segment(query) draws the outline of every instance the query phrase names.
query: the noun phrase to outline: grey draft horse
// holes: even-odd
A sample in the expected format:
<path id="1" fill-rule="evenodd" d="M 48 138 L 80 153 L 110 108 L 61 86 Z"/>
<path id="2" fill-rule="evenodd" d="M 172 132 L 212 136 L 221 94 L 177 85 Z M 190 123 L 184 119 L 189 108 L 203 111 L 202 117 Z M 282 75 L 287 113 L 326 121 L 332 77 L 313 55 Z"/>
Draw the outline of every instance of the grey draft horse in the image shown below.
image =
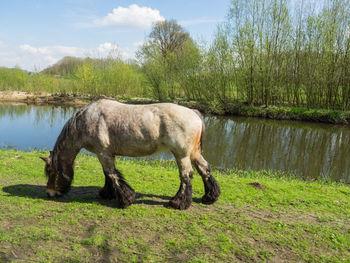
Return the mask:
<path id="1" fill-rule="evenodd" d="M 170 207 L 177 209 L 187 209 L 192 203 L 192 188 L 191 181 L 193 174 L 192 163 L 201 176 L 204 184 L 205 193 L 201 203 L 210 204 L 216 202 L 220 194 L 220 188 L 217 182 L 210 172 L 210 166 L 202 155 L 202 140 L 205 128 L 203 120 L 199 112 L 185 107 L 169 103 L 164 103 L 144 105 L 128 105 L 112 100 L 102 99 L 91 103 L 76 112 L 67 122 L 63 128 L 49 157 L 41 157 L 45 162 L 45 173 L 48 179 L 46 191 L 50 197 L 60 196 L 69 191 L 74 172 L 73 167 L 74 161 L 77 155 L 82 148 L 96 154 L 102 166 L 105 177 L 105 186 L 98 192 L 103 199 L 117 199 L 120 207 L 124 208 L 132 204 L 135 199 L 135 192 L 127 183 L 120 172 L 115 168 L 115 156 L 125 156 L 136 157 L 149 155 L 162 151 L 171 151 L 175 157 L 179 170 L 181 182 L 178 192 L 169 202 Z"/>

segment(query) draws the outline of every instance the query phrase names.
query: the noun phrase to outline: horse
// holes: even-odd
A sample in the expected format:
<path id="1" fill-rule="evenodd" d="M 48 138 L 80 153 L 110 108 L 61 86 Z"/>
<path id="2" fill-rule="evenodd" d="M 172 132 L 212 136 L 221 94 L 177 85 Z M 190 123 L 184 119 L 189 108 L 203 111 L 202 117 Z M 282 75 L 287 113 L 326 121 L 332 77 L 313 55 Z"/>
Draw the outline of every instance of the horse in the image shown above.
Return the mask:
<path id="1" fill-rule="evenodd" d="M 178 105 L 170 103 L 164 103 L 137 105 L 124 104 L 114 100 L 100 99 L 85 106 L 79 110 L 67 121 L 58 137 L 49 157 L 40 157 L 45 163 L 45 173 L 48 179 L 46 192 L 49 197 L 61 196 L 69 191 L 73 178 L 74 172 L 73 167 L 75 158 L 82 148 L 95 154 L 102 166 L 105 178 L 104 187 L 99 190 L 99 196 L 104 199 L 116 199 L 120 208 L 126 208 L 135 201 L 135 192 L 115 166 L 115 156 L 141 157 L 164 151 L 170 151 L 175 157 L 180 176 L 180 187 L 176 194 L 169 202 L 170 207 L 182 210 L 189 208 L 192 202 L 192 189 L 191 180 L 193 176 L 193 164 L 202 178 L 205 192 L 201 200 L 203 204 L 211 204 L 218 200 L 221 192 L 219 185 L 211 173 L 210 164 L 202 157 L 202 145 L 205 126 L 200 112 Z"/>

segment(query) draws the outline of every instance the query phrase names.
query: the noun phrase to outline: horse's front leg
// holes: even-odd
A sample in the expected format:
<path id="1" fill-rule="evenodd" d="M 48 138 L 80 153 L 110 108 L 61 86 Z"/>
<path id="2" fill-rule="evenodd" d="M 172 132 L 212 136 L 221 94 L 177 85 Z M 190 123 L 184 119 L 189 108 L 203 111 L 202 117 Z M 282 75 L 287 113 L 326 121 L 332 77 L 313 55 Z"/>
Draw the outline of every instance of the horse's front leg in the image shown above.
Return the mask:
<path id="1" fill-rule="evenodd" d="M 174 208 L 177 209 L 183 210 L 189 208 L 192 202 L 192 189 L 191 180 L 193 176 L 193 171 L 190 159 L 189 157 L 187 157 L 180 159 L 181 158 L 176 158 L 179 169 L 180 175 L 180 181 L 181 179 L 180 187 L 176 195 L 169 201 L 169 205 Z"/>
<path id="2" fill-rule="evenodd" d="M 102 198 L 107 198 L 109 199 L 116 198 L 121 208 L 126 208 L 134 202 L 135 198 L 135 193 L 133 189 L 129 186 L 120 172 L 115 168 L 114 161 L 114 157 L 107 157 L 103 156 L 103 157 L 99 156 L 99 159 L 102 165 L 105 176 L 105 186 L 101 189 L 99 193 Z"/>

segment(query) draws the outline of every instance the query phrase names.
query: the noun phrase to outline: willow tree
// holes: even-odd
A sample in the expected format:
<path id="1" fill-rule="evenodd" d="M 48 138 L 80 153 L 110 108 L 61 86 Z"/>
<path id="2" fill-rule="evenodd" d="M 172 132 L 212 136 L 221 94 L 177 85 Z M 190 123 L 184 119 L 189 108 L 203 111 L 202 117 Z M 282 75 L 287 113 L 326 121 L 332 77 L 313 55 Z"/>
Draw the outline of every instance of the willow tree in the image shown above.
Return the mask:
<path id="1" fill-rule="evenodd" d="M 282 104 L 305 105 L 309 107 L 320 107 L 336 109 L 349 109 L 349 69 L 350 0 L 297 0 L 293 1 L 281 0 L 232 0 L 227 22 L 228 38 L 232 44 L 232 58 L 236 64 L 233 70 L 235 72 L 237 89 L 245 91 L 242 98 L 251 104 Z"/>
<path id="2" fill-rule="evenodd" d="M 286 66 L 285 60 L 289 42 L 290 20 L 287 0 L 232 0 L 229 12 L 227 24 L 232 42 L 232 46 L 237 64 L 236 71 L 240 77 L 236 85 L 241 86 L 245 89 L 248 103 L 273 104 L 280 100 L 283 96 L 284 92 L 282 88 L 283 84 L 283 70 Z"/>

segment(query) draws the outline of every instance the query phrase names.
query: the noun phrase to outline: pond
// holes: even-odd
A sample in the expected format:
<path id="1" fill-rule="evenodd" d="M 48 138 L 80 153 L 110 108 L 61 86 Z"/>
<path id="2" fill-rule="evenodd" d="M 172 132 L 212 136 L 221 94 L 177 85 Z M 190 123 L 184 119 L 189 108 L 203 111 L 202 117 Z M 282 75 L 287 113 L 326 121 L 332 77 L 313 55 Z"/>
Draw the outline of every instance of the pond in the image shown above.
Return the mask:
<path id="1" fill-rule="evenodd" d="M 304 178 L 330 178 L 334 180 L 350 183 L 350 128 L 346 126 L 290 121 L 277 121 L 252 118 L 205 116 L 206 132 L 204 143 L 204 156 L 212 166 L 226 168 L 280 170 L 289 172 Z M 77 109 L 72 107 L 35 106 L 0 104 L 0 147 L 24 150 L 39 149 L 52 149 L 56 139 L 65 123 Z M 172 158 L 170 154 L 161 154 L 151 157 L 166 159 Z"/>

